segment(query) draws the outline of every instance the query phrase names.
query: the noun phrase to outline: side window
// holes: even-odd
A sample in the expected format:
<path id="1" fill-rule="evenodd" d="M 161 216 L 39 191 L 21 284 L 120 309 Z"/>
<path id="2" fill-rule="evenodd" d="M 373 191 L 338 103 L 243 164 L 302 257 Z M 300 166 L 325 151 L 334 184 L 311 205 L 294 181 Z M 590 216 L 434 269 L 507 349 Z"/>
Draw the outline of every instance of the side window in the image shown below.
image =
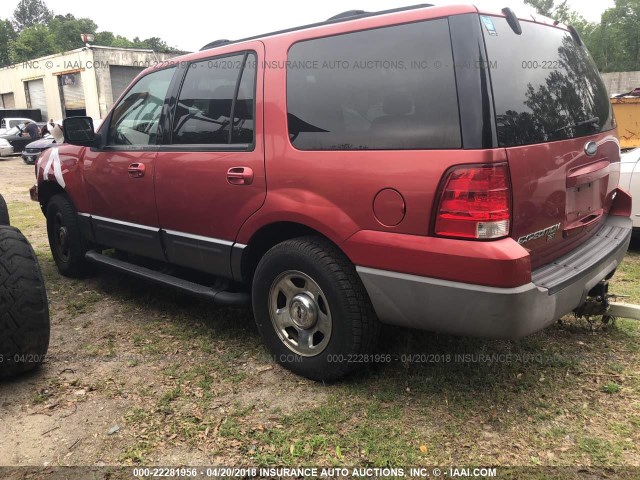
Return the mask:
<path id="1" fill-rule="evenodd" d="M 206 60 L 191 64 L 185 77 L 179 96 L 172 132 L 172 144 L 249 144 L 253 142 L 255 74 L 256 58 L 253 53 L 243 54 Z"/>
<path id="2" fill-rule="evenodd" d="M 460 148 L 461 142 L 457 96 L 448 19 L 433 20 L 367 30 L 304 41 L 294 44 L 289 51 L 287 66 L 287 102 L 289 135 L 292 143 L 297 149 L 308 150 L 408 149 L 437 149 Z"/>
<path id="3" fill-rule="evenodd" d="M 167 91 L 176 68 L 168 68 L 153 72 L 141 78 L 128 92 L 115 108 L 111 118 L 108 134 L 108 145 L 121 145 L 132 146 L 151 145 L 155 144 L 159 122 Z"/>

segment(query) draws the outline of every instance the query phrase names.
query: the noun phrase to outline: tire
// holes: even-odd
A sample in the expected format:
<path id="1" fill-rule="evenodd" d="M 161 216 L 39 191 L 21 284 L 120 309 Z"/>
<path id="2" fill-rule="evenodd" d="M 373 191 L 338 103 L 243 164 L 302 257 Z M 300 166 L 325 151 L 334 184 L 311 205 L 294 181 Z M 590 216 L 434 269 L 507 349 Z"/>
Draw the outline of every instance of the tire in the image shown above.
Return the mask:
<path id="1" fill-rule="evenodd" d="M 7 205 L 3 197 L 0 194 L 0 225 L 10 225 L 10 219 L 8 211 Z"/>
<path id="2" fill-rule="evenodd" d="M 48 237 L 51 250 L 54 260 L 60 273 L 64 276 L 72 278 L 82 278 L 90 272 L 90 266 L 84 257 L 88 249 L 82 238 L 78 222 L 77 213 L 73 205 L 66 195 L 59 194 L 52 197 L 48 203 L 46 216 Z"/>
<path id="3" fill-rule="evenodd" d="M 41 271 L 33 249 L 17 228 L 6 226 L 0 226 L 0 379 L 23 373 L 37 367 L 43 362 L 48 349 L 50 334 L 50 326 L 47 296 Z"/>
<path id="4" fill-rule="evenodd" d="M 252 301 L 256 324 L 264 342 L 276 361 L 286 368 L 300 375 L 316 381 L 334 381 L 344 377 L 363 365 L 362 356 L 376 351 L 380 328 L 373 307 L 353 265 L 342 252 L 327 240 L 319 237 L 303 237 L 283 242 L 275 246 L 266 253 L 257 266 L 252 287 Z"/>

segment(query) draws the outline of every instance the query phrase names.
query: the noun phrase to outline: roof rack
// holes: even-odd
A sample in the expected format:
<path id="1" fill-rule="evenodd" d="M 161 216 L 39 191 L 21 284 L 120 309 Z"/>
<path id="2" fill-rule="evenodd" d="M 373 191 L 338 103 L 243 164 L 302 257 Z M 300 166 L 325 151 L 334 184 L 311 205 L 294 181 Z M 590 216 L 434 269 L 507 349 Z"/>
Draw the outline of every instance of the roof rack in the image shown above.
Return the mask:
<path id="1" fill-rule="evenodd" d="M 386 14 L 396 13 L 411 10 L 432 7 L 435 5 L 426 3 L 416 5 L 385 10 L 374 12 L 366 12 L 362 10 L 352 10 L 338 14 L 325 21 L 272 32 L 244 38 L 232 41 L 225 41 L 224 44 L 230 44 L 259 39 L 270 36 L 287 33 L 325 25 Z M 207 50 L 223 44 L 216 41 L 203 46 L 199 51 Z"/>
<path id="2" fill-rule="evenodd" d="M 231 43 L 231 41 L 227 39 L 220 39 L 211 42 L 204 46 L 201 50 L 205 50 L 219 46 L 224 44 Z"/>
<path id="3" fill-rule="evenodd" d="M 343 12 L 342 12 L 327 19 L 327 22 L 336 20 L 340 20 L 349 18 L 357 16 L 361 16 L 366 14 L 371 13 L 363 10 L 351 10 Z"/>

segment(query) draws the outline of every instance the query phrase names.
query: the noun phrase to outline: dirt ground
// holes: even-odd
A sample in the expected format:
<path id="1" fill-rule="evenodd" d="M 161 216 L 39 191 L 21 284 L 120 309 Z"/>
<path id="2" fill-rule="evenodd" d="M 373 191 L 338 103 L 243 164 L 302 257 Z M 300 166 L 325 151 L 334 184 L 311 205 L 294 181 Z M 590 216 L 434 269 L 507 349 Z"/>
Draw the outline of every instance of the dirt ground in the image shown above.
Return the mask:
<path id="1" fill-rule="evenodd" d="M 386 330 L 381 351 L 403 357 L 401 361 L 377 363 L 338 385 L 323 385 L 299 378 L 273 363 L 261 344 L 249 309 L 221 308 L 103 270 L 84 282 L 59 276 L 48 249 L 44 218 L 37 205 L 29 200 L 28 189 L 34 180 L 34 169 L 15 157 L 0 160 L 0 191 L 8 202 L 13 224 L 25 233 L 36 250 L 46 279 L 53 332 L 47 361 L 40 369 L 24 377 L 0 383 L 0 465 L 261 465 L 442 465 L 591 466 L 640 466 L 640 329 L 637 322 L 619 320 L 609 326 L 569 318 L 537 335 L 515 342 L 466 339 L 395 329 Z M 640 254 L 631 251 L 610 290 L 631 295 L 631 301 L 640 302 Z"/>

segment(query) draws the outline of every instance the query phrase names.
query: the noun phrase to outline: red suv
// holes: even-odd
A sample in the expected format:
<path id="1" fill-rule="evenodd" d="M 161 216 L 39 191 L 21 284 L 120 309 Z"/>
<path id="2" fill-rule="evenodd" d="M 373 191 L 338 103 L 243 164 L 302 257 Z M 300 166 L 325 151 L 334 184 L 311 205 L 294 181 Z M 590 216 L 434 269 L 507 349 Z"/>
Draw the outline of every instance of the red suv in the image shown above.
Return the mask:
<path id="1" fill-rule="evenodd" d="M 335 379 L 349 372 L 375 351 L 379 322 L 460 335 L 513 338 L 537 332 L 600 293 L 626 253 L 631 231 L 629 195 L 618 188 L 620 149 L 608 96 L 596 67 L 575 30 L 546 18 L 461 5 L 412 7 L 376 13 L 349 11 L 324 22 L 238 41 L 216 41 L 199 51 L 143 71 L 116 103 L 95 135 L 90 118 L 68 118 L 64 124 L 66 143 L 44 152 L 37 163 L 37 187 L 31 190 L 45 214 L 53 256 L 62 275 L 81 276 L 89 263 L 98 263 L 228 305 L 252 302 L 258 328 L 275 359 L 297 373 L 316 379 Z M 109 248 L 128 254 L 113 256 L 101 252 Z"/>

